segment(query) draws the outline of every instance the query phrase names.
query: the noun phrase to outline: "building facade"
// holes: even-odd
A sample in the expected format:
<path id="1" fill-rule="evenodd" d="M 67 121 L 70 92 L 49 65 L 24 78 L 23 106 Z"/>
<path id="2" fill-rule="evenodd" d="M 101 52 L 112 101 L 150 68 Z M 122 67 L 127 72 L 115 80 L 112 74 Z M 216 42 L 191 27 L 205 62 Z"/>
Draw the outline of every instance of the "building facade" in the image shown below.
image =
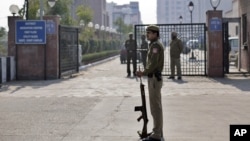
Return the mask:
<path id="1" fill-rule="evenodd" d="M 109 26 L 109 17 L 108 13 L 106 9 L 106 0 L 73 0 L 73 2 L 71 8 L 71 15 L 73 19 L 77 19 L 76 12 L 77 7 L 80 5 L 86 5 L 90 7 L 93 11 L 93 21 L 91 21 L 95 24 L 104 25 L 105 27 Z"/>
<path id="2" fill-rule="evenodd" d="M 250 39 L 249 32 L 250 34 L 250 29 L 249 27 L 250 23 L 249 18 L 250 20 L 250 1 L 246 0 L 239 0 L 239 14 L 241 18 L 241 39 L 240 43 L 241 55 L 241 65 L 240 67 L 248 72 L 250 72 Z"/>
<path id="3" fill-rule="evenodd" d="M 114 27 L 114 23 L 118 18 L 122 18 L 125 24 L 130 25 L 141 24 L 141 14 L 139 8 L 139 2 L 130 2 L 129 4 L 119 5 L 115 4 L 117 3 L 110 2 L 112 3 L 107 3 L 107 10 L 109 14 L 109 21 L 110 27 L 114 28 L 118 28 L 115 26 Z"/>
<path id="4" fill-rule="evenodd" d="M 188 6 L 190 1 L 192 1 L 194 5 L 194 8 L 192 12 L 192 22 L 195 23 L 205 23 L 206 21 L 206 11 L 211 10 L 212 10 L 212 7 L 210 3 L 210 0 L 157 0 L 157 23 L 160 24 L 165 24 L 180 23 L 180 21 L 179 17 L 182 16 L 183 18 L 182 23 L 191 23 L 191 13 L 189 10 Z M 228 11 L 231 7 L 232 3 L 228 2 L 233 0 L 221 0 L 221 2 L 217 9 L 219 10 Z"/>
<path id="5" fill-rule="evenodd" d="M 236 18 L 240 17 L 239 14 L 239 0 L 233 0 L 232 5 L 232 9 L 231 9 L 228 11 L 226 11 L 224 17 L 229 18 Z M 229 35 L 232 36 L 239 36 L 239 23 L 229 23 Z"/>

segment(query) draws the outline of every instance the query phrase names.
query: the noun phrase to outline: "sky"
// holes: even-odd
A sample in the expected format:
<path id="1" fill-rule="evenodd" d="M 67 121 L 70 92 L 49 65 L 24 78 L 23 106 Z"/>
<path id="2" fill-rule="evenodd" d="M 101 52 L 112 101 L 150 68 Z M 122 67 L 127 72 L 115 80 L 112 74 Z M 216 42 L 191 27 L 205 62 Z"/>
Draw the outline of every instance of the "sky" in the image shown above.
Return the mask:
<path id="1" fill-rule="evenodd" d="M 134 1 L 138 1 L 139 3 L 139 8 L 141 12 L 141 14 L 142 22 L 145 24 L 155 24 L 156 22 L 156 0 L 150 0 L 150 2 L 145 0 L 131 0 Z M 22 6 L 23 8 L 24 0 L 7 0 L 1 3 L 0 14 L 0 27 L 4 27 L 4 28 L 8 29 L 7 21 L 8 21 L 7 17 L 12 15 L 9 10 L 9 8 L 12 4 L 16 4 L 21 10 Z M 108 2 L 112 2 L 116 3 L 120 5 L 121 4 L 129 4 L 130 2 L 130 0 L 105 0 Z"/>
<path id="2" fill-rule="evenodd" d="M 107 2 L 111 2 L 114 1 L 112 2 L 119 4 L 117 5 L 125 4 L 129 4 L 130 2 L 131 1 L 135 1 L 139 2 L 139 9 L 141 13 L 141 17 L 143 24 L 156 24 L 157 20 L 155 19 L 157 19 L 156 14 L 157 13 L 156 8 L 157 0 L 106 0 Z"/>
<path id="3" fill-rule="evenodd" d="M 11 12 L 9 11 L 9 7 L 13 4 L 19 5 L 18 6 L 21 10 L 22 6 L 23 8 L 24 0 L 6 0 L 3 2 L 2 0 L 0 11 L 0 27 L 8 28 L 8 24 L 7 26 L 8 22 L 7 24 L 8 20 L 7 17 L 10 16 L 12 16 Z"/>

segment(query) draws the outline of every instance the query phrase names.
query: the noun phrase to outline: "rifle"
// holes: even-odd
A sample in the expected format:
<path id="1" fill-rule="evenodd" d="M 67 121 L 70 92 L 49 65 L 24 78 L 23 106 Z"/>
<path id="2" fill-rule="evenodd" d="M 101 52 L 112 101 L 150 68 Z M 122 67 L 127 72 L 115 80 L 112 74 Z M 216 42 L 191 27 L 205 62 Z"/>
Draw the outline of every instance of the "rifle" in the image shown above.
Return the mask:
<path id="1" fill-rule="evenodd" d="M 146 104 L 145 93 L 144 86 L 145 86 L 142 82 L 141 76 L 140 78 L 140 86 L 141 94 L 142 106 L 135 106 L 134 112 L 135 111 L 141 111 L 142 115 L 138 118 L 137 119 L 137 120 L 139 123 L 142 118 L 144 123 L 143 122 L 143 126 L 142 131 L 138 131 L 137 133 L 138 133 L 141 139 L 148 137 L 151 133 L 147 133 L 147 126 L 148 120 L 147 113 Z M 140 68 L 139 69 L 140 71 Z"/>

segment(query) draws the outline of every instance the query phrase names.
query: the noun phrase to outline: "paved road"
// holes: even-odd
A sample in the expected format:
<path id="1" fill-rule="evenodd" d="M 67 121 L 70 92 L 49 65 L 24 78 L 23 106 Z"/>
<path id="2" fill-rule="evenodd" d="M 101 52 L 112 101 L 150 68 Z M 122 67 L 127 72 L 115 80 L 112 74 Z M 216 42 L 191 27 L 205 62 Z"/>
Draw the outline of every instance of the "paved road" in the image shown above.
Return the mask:
<path id="1" fill-rule="evenodd" d="M 37 81 L 19 81 L 6 83 L 0 91 L 0 141 L 104 141 L 125 141 L 129 140 L 138 141 L 138 136 L 136 132 L 142 128 L 142 123 L 138 123 L 136 120 L 140 113 L 133 111 L 135 106 L 141 105 L 139 83 L 135 78 L 126 78 L 126 65 L 120 65 L 119 57 L 112 60 L 89 68 L 72 78 L 68 78 L 59 80 Z M 250 78 L 241 76 L 224 78 L 190 77 L 184 77 L 182 81 L 164 79 L 164 85 L 162 90 L 164 117 L 164 137 L 166 141 L 229 141 L 229 124 L 250 124 L 250 115 L 249 111 L 250 103 Z M 148 110 L 149 116 L 148 130 L 152 129 L 152 119 Z M 147 89 L 146 78 L 143 78 L 143 82 Z"/>

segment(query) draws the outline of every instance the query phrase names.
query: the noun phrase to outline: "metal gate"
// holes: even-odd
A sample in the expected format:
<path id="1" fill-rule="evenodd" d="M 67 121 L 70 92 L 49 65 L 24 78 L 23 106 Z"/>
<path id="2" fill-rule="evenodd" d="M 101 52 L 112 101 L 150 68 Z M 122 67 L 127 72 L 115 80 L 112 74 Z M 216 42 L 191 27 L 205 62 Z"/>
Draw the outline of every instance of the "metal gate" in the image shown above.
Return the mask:
<path id="1" fill-rule="evenodd" d="M 163 73 L 162 71 L 163 75 L 169 75 L 171 74 L 170 65 L 170 49 L 169 45 L 171 41 L 171 32 L 177 32 L 178 36 L 178 38 L 182 40 L 183 44 L 183 51 L 181 55 L 181 65 L 182 75 L 185 76 L 203 76 L 207 75 L 206 70 L 206 64 L 207 60 L 206 53 L 206 28 L 205 23 L 203 24 L 197 23 L 199 24 L 157 24 L 160 30 L 160 42 L 164 45 L 165 49 L 165 56 L 164 54 L 165 59 Z M 143 50 L 141 48 L 140 50 L 141 42 L 141 37 L 142 35 L 146 35 L 146 29 L 148 25 L 135 25 L 135 39 L 137 42 L 137 58 L 142 58 L 139 56 Z M 143 68 L 142 61 L 137 61 L 137 67 Z"/>
<path id="2" fill-rule="evenodd" d="M 228 22 L 224 22 L 222 28 L 223 26 L 223 68 L 224 74 L 225 74 L 229 73 L 229 64 L 230 66 L 229 58 L 229 54 L 230 50 L 229 45 L 229 35 L 228 26 Z"/>
<path id="3" fill-rule="evenodd" d="M 59 28 L 59 76 L 61 79 L 61 76 L 70 75 L 74 73 L 79 72 L 79 58 L 78 39 L 78 35 L 79 29 L 75 27 L 71 27 L 65 26 L 60 25 Z"/>
<path id="4" fill-rule="evenodd" d="M 224 74 L 240 74 L 242 73 L 239 66 L 241 66 L 241 59 L 238 58 L 241 58 L 241 54 L 240 43 L 241 39 L 240 38 L 241 32 L 240 34 L 241 28 L 241 19 L 236 17 L 237 18 L 223 18 L 223 64 Z M 238 34 L 235 35 L 238 37 L 238 45 L 235 46 L 239 46 L 238 47 L 237 51 L 237 55 L 234 55 L 230 53 L 231 50 L 232 52 L 236 42 L 234 41 L 230 41 L 229 39 L 230 35 L 229 32 L 230 28 L 232 29 L 229 24 L 231 24 L 229 23 L 236 25 L 238 24 L 238 28 L 235 29 L 235 30 Z M 233 43 L 232 45 L 230 44 Z"/>

